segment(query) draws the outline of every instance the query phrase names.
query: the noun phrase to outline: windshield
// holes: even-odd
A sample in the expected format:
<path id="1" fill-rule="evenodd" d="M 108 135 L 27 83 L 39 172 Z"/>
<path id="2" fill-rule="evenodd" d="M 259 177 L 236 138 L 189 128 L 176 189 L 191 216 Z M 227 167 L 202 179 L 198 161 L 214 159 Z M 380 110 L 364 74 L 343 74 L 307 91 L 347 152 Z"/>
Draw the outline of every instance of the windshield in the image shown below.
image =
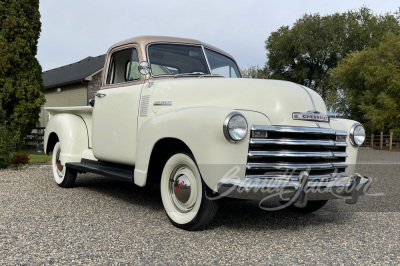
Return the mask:
<path id="1" fill-rule="evenodd" d="M 226 77 L 240 77 L 240 73 L 234 61 L 228 57 L 205 48 L 207 57 L 212 73 L 211 73 L 201 46 L 199 45 L 162 44 L 153 44 L 148 46 L 148 56 L 153 76 L 179 76 L 183 74 L 194 75 L 220 75 Z"/>
<path id="2" fill-rule="evenodd" d="M 148 47 L 150 48 L 148 50 L 152 74 L 155 76 L 162 75 L 173 75 L 185 73 L 191 73 L 210 74 L 207 65 L 204 55 L 200 46 L 181 45 L 169 44 L 155 44 Z"/>

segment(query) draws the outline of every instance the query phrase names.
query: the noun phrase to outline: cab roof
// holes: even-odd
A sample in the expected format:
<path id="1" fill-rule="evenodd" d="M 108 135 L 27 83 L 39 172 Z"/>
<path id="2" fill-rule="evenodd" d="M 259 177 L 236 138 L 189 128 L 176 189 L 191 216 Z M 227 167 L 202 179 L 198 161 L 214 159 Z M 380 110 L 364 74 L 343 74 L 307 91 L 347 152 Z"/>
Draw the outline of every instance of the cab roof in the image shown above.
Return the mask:
<path id="1" fill-rule="evenodd" d="M 201 45 L 208 47 L 219 52 L 227 55 L 232 58 L 233 58 L 231 55 L 224 51 L 220 49 L 206 43 L 193 39 L 175 37 L 161 36 L 137 36 L 117 43 L 110 47 L 110 51 L 121 46 L 123 46 L 135 43 L 139 45 L 142 49 L 147 47 L 148 44 L 160 42 L 177 43 L 179 43 Z"/>

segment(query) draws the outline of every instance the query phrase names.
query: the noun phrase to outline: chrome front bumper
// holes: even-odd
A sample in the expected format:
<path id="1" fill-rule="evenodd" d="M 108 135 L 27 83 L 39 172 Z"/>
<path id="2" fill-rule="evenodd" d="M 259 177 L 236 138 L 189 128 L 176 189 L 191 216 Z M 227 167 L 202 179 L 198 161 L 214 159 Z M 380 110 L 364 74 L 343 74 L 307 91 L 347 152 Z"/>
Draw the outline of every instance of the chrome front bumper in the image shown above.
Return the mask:
<path id="1" fill-rule="evenodd" d="M 297 181 L 287 180 L 275 180 L 255 179 L 237 180 L 229 178 L 223 178 L 219 181 L 217 190 L 220 196 L 233 198 L 272 201 L 293 201 L 297 207 L 302 207 L 306 206 L 308 200 L 316 200 L 345 199 L 345 203 L 352 204 L 357 203 L 358 197 L 365 194 L 370 187 L 371 182 L 368 177 L 364 177 L 357 173 L 353 174 L 346 182 L 342 177 L 331 181 L 323 181 L 309 180 L 307 171 L 302 171 Z"/>

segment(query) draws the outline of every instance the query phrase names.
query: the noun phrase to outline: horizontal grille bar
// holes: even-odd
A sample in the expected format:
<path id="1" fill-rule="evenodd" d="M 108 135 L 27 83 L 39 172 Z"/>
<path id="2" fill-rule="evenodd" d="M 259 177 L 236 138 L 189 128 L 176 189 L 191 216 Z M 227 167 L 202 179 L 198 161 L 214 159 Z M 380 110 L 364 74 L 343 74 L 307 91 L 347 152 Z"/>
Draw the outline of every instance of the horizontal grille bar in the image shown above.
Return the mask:
<path id="1" fill-rule="evenodd" d="M 291 139 L 261 139 L 253 138 L 250 140 L 250 144 L 262 144 L 283 145 L 298 145 L 319 146 L 337 146 L 344 147 L 348 146 L 346 142 L 342 142 L 330 140 L 311 140 Z"/>
<path id="2" fill-rule="evenodd" d="M 347 164 L 344 162 L 338 162 L 336 163 L 247 163 L 247 169 L 276 169 L 280 170 L 285 169 L 309 170 L 322 170 L 329 169 L 342 168 L 346 168 Z"/>
<path id="3" fill-rule="evenodd" d="M 348 136 L 348 132 L 346 131 L 338 130 L 334 131 L 336 132 L 336 135 L 343 136 Z"/>
<path id="4" fill-rule="evenodd" d="M 299 157 L 303 158 L 308 157 L 332 158 L 337 157 L 347 157 L 347 153 L 345 152 L 332 152 L 328 151 L 324 152 L 323 151 L 317 152 L 295 151 L 258 151 L 250 150 L 248 154 L 249 157 Z"/>
<path id="5" fill-rule="evenodd" d="M 296 175 L 290 175 L 268 174 L 264 174 L 262 175 L 246 175 L 246 178 L 251 179 L 281 179 L 296 178 L 297 180 L 298 176 Z M 345 172 L 341 172 L 339 173 L 335 173 L 320 175 L 309 175 L 309 180 L 320 180 L 327 179 L 338 178 L 347 177 L 347 175 Z"/>
<path id="6" fill-rule="evenodd" d="M 321 128 L 301 127 L 277 126 L 267 126 L 253 125 L 251 130 L 264 131 L 276 132 L 291 133 L 299 133 L 320 134 L 341 135 L 346 135 L 347 137 L 347 133 L 344 131 L 336 131 L 332 129 L 328 128 Z"/>

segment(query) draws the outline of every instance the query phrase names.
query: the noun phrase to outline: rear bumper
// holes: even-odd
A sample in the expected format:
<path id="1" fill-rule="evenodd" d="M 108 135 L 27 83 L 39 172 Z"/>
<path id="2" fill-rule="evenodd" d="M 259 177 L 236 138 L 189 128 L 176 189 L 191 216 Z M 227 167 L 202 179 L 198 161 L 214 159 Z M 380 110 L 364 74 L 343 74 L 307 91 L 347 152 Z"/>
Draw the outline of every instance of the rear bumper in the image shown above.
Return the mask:
<path id="1" fill-rule="evenodd" d="M 233 198 L 272 201 L 290 201 L 295 202 L 296 206 L 300 207 L 306 205 L 308 200 L 316 200 L 345 199 L 345 203 L 352 204 L 357 203 L 358 197 L 364 195 L 370 187 L 371 182 L 368 177 L 364 177 L 355 172 L 350 178 L 340 178 L 330 181 L 316 181 L 308 179 L 308 172 L 304 171 L 300 175 L 298 181 L 286 180 L 268 180 L 262 179 L 248 180 L 237 180 L 229 178 L 222 178 L 218 184 L 218 192 L 220 196 Z"/>

